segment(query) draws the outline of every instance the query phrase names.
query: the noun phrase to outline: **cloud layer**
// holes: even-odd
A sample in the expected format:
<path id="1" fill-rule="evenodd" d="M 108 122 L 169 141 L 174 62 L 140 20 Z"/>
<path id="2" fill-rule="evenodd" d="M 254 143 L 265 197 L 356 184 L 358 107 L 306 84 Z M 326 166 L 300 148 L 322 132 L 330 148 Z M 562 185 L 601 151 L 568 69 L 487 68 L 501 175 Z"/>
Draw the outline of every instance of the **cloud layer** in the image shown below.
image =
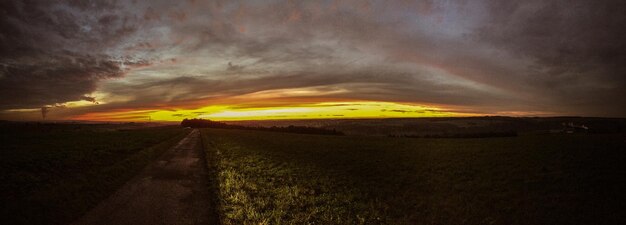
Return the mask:
<path id="1" fill-rule="evenodd" d="M 101 103 L 66 109 L 58 118 L 69 118 L 91 112 L 169 108 L 197 108 L 228 100 L 244 105 L 292 104 L 296 102 L 313 102 L 321 99 L 382 101 L 432 105 L 451 111 L 491 114 L 525 114 L 611 116 L 626 116 L 626 103 L 618 100 L 626 94 L 625 62 L 626 42 L 623 28 L 626 24 L 623 1 L 541 1 L 505 2 L 492 0 L 474 1 L 402 1 L 394 2 L 360 1 L 198 1 L 3 1 L 0 5 L 0 110 L 6 110 L 1 116 L 10 118 L 15 109 L 37 109 L 75 101 Z"/>

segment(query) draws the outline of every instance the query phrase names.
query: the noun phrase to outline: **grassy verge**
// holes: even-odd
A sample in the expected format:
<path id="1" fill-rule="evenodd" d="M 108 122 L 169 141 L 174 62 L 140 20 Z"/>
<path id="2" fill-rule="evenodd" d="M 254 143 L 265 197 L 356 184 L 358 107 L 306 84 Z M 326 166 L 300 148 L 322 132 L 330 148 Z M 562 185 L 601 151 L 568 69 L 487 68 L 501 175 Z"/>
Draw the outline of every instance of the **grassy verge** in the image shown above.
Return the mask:
<path id="1" fill-rule="evenodd" d="M 274 133 L 234 130 L 204 129 L 203 134 L 209 162 L 214 165 L 215 178 L 218 182 L 218 210 L 223 224 L 616 224 L 624 222 L 624 182 L 626 157 L 624 135 L 566 135 L 471 139 L 427 139 L 340 137 Z"/>
<path id="2" fill-rule="evenodd" d="M 8 130 L 3 130 L 2 139 L 2 156 L 0 163 L 1 177 L 2 221 L 8 224 L 66 224 L 77 218 L 113 192 L 131 178 L 151 161 L 184 137 L 186 131 L 177 127 L 144 128 L 127 130 L 105 129 L 93 129 L 88 125 L 64 125 L 50 126 L 41 125 L 35 128 L 12 127 Z"/>

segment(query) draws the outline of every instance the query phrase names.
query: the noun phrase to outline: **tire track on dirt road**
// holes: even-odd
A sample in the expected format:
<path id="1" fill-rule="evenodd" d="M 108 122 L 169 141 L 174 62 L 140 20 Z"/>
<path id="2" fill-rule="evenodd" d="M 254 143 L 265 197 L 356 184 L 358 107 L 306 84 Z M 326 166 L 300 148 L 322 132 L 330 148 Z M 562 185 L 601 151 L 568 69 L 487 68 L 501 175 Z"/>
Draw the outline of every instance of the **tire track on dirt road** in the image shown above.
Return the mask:
<path id="1" fill-rule="evenodd" d="M 214 205 L 210 199 L 209 181 L 198 130 L 193 130 L 175 146 L 170 149 L 154 162 L 149 165 L 139 174 L 73 224 L 132 224 L 136 225 L 149 224 L 217 224 L 217 218 Z"/>

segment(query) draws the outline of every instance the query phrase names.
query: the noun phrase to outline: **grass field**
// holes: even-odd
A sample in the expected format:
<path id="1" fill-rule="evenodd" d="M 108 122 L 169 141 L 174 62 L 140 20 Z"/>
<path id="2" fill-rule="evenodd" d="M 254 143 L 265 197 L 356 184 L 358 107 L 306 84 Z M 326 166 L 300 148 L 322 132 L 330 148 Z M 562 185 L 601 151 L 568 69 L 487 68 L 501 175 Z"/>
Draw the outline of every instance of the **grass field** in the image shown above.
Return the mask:
<path id="1" fill-rule="evenodd" d="M 203 129 L 202 133 L 210 167 L 217 185 L 218 210 L 223 224 L 625 224 L 626 139 L 624 134 L 602 135 L 532 135 L 502 138 L 464 139 L 420 139 L 346 136 L 323 136 L 235 130 Z"/>
<path id="2" fill-rule="evenodd" d="M 2 145 L 0 161 L 0 196 L 3 203 L 1 224 L 66 224 L 72 221 L 109 195 L 165 150 L 177 143 L 188 132 L 178 127 L 165 127 L 126 129 L 117 129 L 115 125 L 25 124 L 1 125 L 0 141 Z"/>

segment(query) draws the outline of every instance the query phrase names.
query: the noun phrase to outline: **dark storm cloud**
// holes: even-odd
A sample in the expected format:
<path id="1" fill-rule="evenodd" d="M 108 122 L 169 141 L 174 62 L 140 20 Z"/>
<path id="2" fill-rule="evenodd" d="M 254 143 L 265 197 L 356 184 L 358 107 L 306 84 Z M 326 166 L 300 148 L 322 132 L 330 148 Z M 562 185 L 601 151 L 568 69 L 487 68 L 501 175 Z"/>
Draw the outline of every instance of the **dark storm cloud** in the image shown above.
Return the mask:
<path id="1" fill-rule="evenodd" d="M 504 1 L 490 1 L 489 8 L 492 18 L 479 32 L 482 40 L 531 60 L 535 65 L 523 74 L 526 85 L 535 87 L 537 92 L 549 98 L 554 98 L 556 103 L 571 110 L 602 111 L 607 114 L 624 116 L 626 103 L 617 100 L 626 95 L 626 63 L 626 13 L 626 2 L 622 1 L 526 1 L 522 2 Z"/>
<path id="2" fill-rule="evenodd" d="M 62 58 L 58 55 L 54 57 L 45 55 L 43 59 L 35 59 L 31 57 L 25 62 L 17 61 L 7 66 L 5 74 L 0 79 L 0 104 L 4 109 L 11 108 L 26 108 L 78 100 L 86 100 L 94 102 L 96 100 L 83 95 L 96 91 L 98 80 L 121 76 L 121 71 L 116 63 L 108 61 L 100 61 L 95 57 L 91 57 L 83 55 L 70 58 Z"/>
<path id="3" fill-rule="evenodd" d="M 626 16 L 623 11 L 626 7 L 626 3 L 622 1 L 569 1 L 534 1 L 514 2 L 494 1 L 489 4 L 493 17 L 481 32 L 483 38 L 489 42 L 531 58 L 539 64 L 550 68 L 546 72 L 556 76 L 570 72 L 585 72 L 596 69 L 607 69 L 607 76 L 623 77 L 617 74 L 624 72 L 625 67 L 623 63 L 626 59 L 626 46 L 624 26 L 626 22 Z"/>
<path id="4" fill-rule="evenodd" d="M 30 108 L 70 101 L 83 100 L 95 102 L 93 98 L 84 96 L 97 89 L 100 80 L 121 77 L 124 72 L 122 63 L 132 64 L 134 61 L 105 54 L 125 36 L 135 31 L 134 27 L 128 23 L 128 18 L 110 14 L 116 9 L 115 2 L 97 1 L 3 1 L 0 4 L 0 63 L 3 68 L 0 75 L 0 109 Z"/>
<path id="5" fill-rule="evenodd" d="M 442 95 L 441 89 L 431 81 L 427 81 L 419 88 L 400 82 L 388 86 L 373 95 L 355 90 L 350 94 L 354 97 L 381 99 L 482 106 L 492 104 L 484 111 L 548 111 L 577 114 L 617 115 L 624 112 L 624 104 L 612 102 L 615 97 L 624 95 L 623 61 L 623 31 L 619 28 L 625 24 L 619 9 L 624 9 L 623 4 L 617 1 L 596 3 L 580 1 L 568 6 L 569 2 L 531 1 L 515 3 L 506 3 L 486 1 L 479 7 L 461 1 L 449 3 L 433 2 L 426 5 L 408 3 L 408 7 L 425 13 L 414 18 L 390 19 L 386 21 L 376 20 L 386 13 L 392 13 L 405 5 L 391 5 L 385 8 L 370 8 L 369 12 L 355 10 L 354 2 L 347 1 L 336 11 L 328 10 L 316 13 L 315 7 L 304 4 L 283 4 L 271 5 L 247 12 L 249 17 L 258 18 L 272 10 L 279 12 L 265 17 L 263 22 L 281 24 L 289 31 L 286 35 L 252 40 L 240 38 L 233 23 L 227 33 L 237 37 L 223 40 L 238 40 L 234 45 L 240 55 L 260 58 L 259 62 L 267 63 L 297 61 L 301 70 L 320 70 L 309 65 L 319 61 L 329 64 L 338 58 L 336 49 L 315 45 L 311 39 L 322 34 L 329 34 L 340 41 L 343 48 L 352 48 L 364 56 L 374 53 L 395 61 L 416 61 L 419 65 L 442 67 L 449 73 L 502 91 L 468 98 L 469 88 L 458 86 Z M 428 21 L 428 17 L 438 17 L 443 19 L 433 22 L 430 27 L 411 28 L 411 19 Z M 353 76 L 363 71 L 357 68 L 346 72 L 343 76 Z M 462 25 L 463 20 L 477 20 L 475 25 Z M 397 71 L 386 71 L 390 82 Z M 479 13 L 486 14 L 483 18 L 474 19 Z M 299 16 L 290 17 L 291 13 Z M 514 100 L 506 102 L 501 99 Z M 410 72 L 398 73 L 404 75 Z M 437 32 L 431 30 L 442 29 Z"/>
<path id="6" fill-rule="evenodd" d="M 295 88 L 310 88 L 329 98 L 409 102 L 448 106 L 452 110 L 483 113 L 518 112 L 542 112 L 573 115 L 626 116 L 626 104 L 618 99 L 626 95 L 625 61 L 624 4 L 620 1 L 494 1 L 427 1 L 373 2 L 343 1 L 113 1 L 5 1 L 1 2 L 0 39 L 0 109 L 34 108 L 77 100 L 107 103 L 76 110 L 76 114 L 97 110 L 161 107 L 165 105 L 205 102 L 215 99 L 248 95 L 259 92 Z M 96 90 L 107 94 L 112 99 L 96 99 L 90 94 Z"/>

